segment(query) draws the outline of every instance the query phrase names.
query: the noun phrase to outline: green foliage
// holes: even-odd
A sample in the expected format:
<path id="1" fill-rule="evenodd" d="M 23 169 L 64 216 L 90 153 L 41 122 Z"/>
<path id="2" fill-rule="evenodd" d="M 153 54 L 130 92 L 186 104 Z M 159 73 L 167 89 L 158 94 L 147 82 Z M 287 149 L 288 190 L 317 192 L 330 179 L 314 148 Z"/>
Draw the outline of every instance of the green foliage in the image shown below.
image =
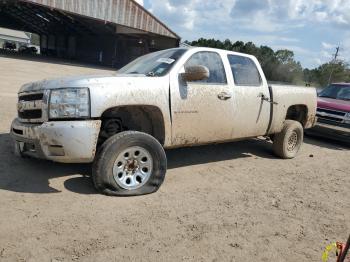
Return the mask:
<path id="1" fill-rule="evenodd" d="M 323 87 L 327 86 L 329 83 L 342 82 L 350 82 L 350 70 L 348 65 L 342 61 L 338 61 L 334 63 L 327 63 L 322 65 L 317 68 L 312 70 L 306 69 L 304 69 L 304 78 L 307 82 L 316 84 L 317 85 Z"/>
<path id="2" fill-rule="evenodd" d="M 227 39 L 223 42 L 218 40 L 201 38 L 192 42 L 185 41 L 188 44 L 194 46 L 217 48 L 254 55 L 259 61 L 268 81 L 284 82 L 294 84 L 311 84 L 319 86 L 324 86 L 328 83 L 329 77 L 333 68 L 334 72 L 333 73 L 332 82 L 350 81 L 350 72 L 348 67 L 345 63 L 341 62 L 334 64 L 329 63 L 312 70 L 302 68 L 301 63 L 295 60 L 294 52 L 289 50 L 279 50 L 275 51 L 267 46 L 263 46 L 257 47 L 254 43 L 250 42 L 245 43 L 241 41 L 234 42 L 234 43 Z"/>

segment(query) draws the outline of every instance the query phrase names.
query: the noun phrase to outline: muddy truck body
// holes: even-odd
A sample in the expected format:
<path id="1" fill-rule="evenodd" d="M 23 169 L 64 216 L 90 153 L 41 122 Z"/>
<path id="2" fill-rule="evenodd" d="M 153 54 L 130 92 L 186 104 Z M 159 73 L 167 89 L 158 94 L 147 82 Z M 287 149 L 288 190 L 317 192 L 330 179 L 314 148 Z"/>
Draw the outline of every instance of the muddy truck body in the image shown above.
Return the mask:
<path id="1" fill-rule="evenodd" d="M 262 136 L 271 137 L 275 154 L 285 159 L 295 157 L 303 141 L 303 130 L 314 127 L 317 103 L 317 97 L 315 88 L 277 85 L 269 85 L 256 58 L 250 55 L 209 48 L 176 48 L 153 53 L 137 59 L 114 74 L 103 76 L 80 76 L 41 81 L 24 85 L 19 91 L 18 116 L 12 123 L 11 133 L 15 141 L 15 148 L 18 155 L 45 159 L 65 163 L 93 163 L 93 179 L 96 187 L 99 191 L 108 195 L 137 195 L 155 192 L 163 182 L 167 166 L 164 148 L 180 147 L 239 140 Z"/>

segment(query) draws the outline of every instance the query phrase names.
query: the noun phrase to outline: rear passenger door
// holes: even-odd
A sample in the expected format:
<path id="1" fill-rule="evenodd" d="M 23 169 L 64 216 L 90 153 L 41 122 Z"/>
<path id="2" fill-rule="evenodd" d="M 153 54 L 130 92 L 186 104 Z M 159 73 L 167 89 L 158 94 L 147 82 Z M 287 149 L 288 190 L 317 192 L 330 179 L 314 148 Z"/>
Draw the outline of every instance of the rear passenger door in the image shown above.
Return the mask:
<path id="1" fill-rule="evenodd" d="M 233 92 L 234 109 L 232 121 L 233 121 L 233 126 L 232 139 L 258 136 L 265 135 L 269 125 L 270 115 L 270 104 L 261 98 L 263 97 L 268 100 L 270 97 L 268 86 L 266 80 L 262 77 L 263 73 L 260 66 L 257 66 L 258 62 L 247 56 L 233 54 L 229 54 L 228 59 L 231 69 L 233 80 L 232 88 Z"/>

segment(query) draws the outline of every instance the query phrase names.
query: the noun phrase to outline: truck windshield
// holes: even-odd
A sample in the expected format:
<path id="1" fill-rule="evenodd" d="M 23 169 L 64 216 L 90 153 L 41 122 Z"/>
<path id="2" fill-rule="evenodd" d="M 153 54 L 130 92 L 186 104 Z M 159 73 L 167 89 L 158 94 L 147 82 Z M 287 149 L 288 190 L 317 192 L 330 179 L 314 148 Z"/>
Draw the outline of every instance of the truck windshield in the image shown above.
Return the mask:
<path id="1" fill-rule="evenodd" d="M 173 66 L 181 57 L 188 49 L 182 49 L 178 48 L 176 49 L 171 49 L 157 52 L 146 55 L 139 58 L 130 63 L 118 71 L 119 74 L 142 74 L 147 76 L 154 77 L 163 76 L 168 73 Z"/>
<path id="2" fill-rule="evenodd" d="M 320 92 L 319 97 L 329 98 L 343 100 L 350 101 L 350 84 L 348 85 L 331 85 L 326 88 L 322 91 Z"/>

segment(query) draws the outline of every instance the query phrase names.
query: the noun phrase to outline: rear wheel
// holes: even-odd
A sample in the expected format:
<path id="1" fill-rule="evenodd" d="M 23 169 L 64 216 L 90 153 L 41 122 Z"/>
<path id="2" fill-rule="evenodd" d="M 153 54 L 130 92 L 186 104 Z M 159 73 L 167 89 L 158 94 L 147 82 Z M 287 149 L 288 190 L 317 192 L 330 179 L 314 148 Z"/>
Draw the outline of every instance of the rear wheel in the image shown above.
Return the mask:
<path id="1" fill-rule="evenodd" d="M 132 131 L 128 131 L 117 134 L 108 139 L 101 147 L 94 163 L 93 168 L 93 179 L 96 189 L 105 195 L 127 196 L 131 196 L 149 194 L 157 191 L 163 182 L 165 177 L 167 162 L 164 150 L 160 143 L 154 138 L 148 134 Z"/>
<path id="2" fill-rule="evenodd" d="M 291 120 L 286 120 L 283 127 L 282 131 L 279 133 L 274 135 L 273 144 L 273 150 L 276 155 L 284 159 L 290 159 L 295 157 L 299 151 L 301 146 L 303 142 L 304 134 L 302 125 L 299 122 Z"/>

